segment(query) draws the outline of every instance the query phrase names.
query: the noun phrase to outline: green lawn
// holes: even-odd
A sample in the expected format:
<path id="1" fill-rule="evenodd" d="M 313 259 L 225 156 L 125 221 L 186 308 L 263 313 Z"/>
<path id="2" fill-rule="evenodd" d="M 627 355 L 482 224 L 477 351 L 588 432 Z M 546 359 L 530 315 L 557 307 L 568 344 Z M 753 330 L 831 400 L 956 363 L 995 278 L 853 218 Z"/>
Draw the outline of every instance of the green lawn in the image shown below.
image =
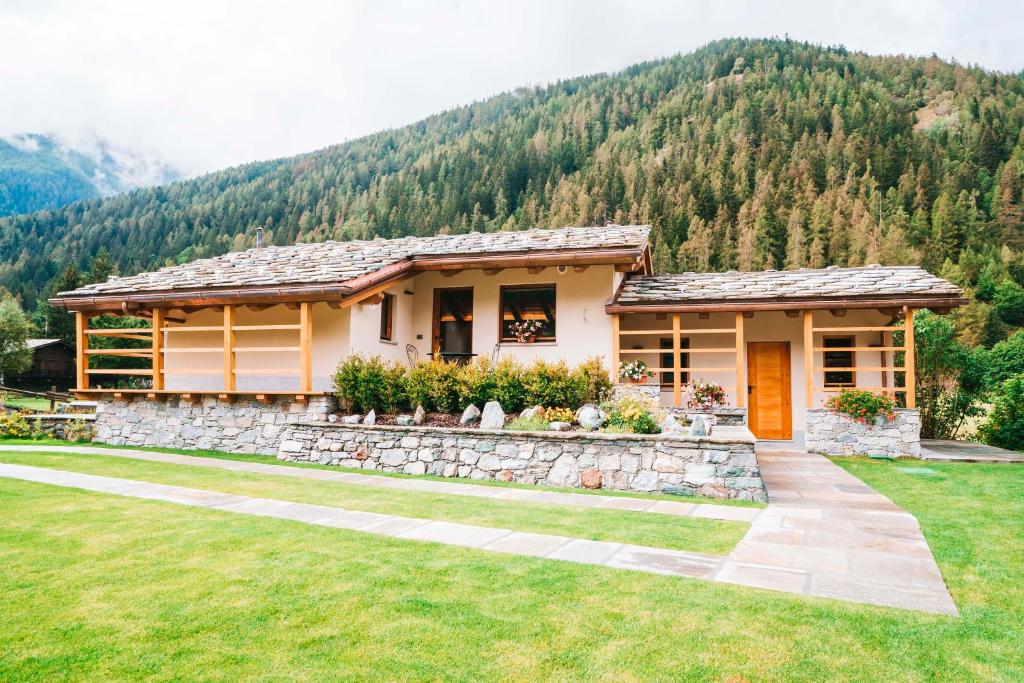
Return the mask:
<path id="1" fill-rule="evenodd" d="M 534 532 L 631 543 L 719 555 L 728 554 L 750 526 L 745 523 L 610 510 L 599 510 L 566 506 L 534 504 L 419 492 L 402 491 L 328 481 L 299 479 L 128 459 L 113 456 L 3 452 L 0 446 L 0 462 L 37 466 L 259 497 L 340 507 L 347 509 L 449 521 Z"/>
<path id="2" fill-rule="evenodd" d="M 228 680 L 251 679 L 502 680 L 947 681 L 1024 680 L 1024 467 L 926 463 L 938 476 L 900 472 L 915 463 L 851 459 L 838 462 L 918 515 L 963 616 L 955 618 L 801 597 L 692 580 L 405 541 L 347 531 L 0 479 L 0 674 L 4 681 L 128 679 Z"/>
<path id="3" fill-rule="evenodd" d="M 8 395 L 7 399 L 2 402 L 9 408 L 34 412 L 49 412 L 51 403 L 48 399 L 29 397 L 21 397 L 13 395 Z"/>

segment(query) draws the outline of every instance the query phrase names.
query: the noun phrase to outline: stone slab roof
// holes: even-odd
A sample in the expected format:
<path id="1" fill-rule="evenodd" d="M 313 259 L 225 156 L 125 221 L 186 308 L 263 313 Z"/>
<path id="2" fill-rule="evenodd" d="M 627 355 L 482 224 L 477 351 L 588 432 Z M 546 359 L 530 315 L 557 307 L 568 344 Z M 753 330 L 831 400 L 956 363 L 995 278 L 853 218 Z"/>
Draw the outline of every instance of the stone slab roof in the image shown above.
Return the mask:
<path id="1" fill-rule="evenodd" d="M 627 280 L 612 303 L 620 305 L 691 304 L 737 301 L 758 301 L 906 297 L 960 297 L 963 293 L 959 287 L 916 266 L 887 267 L 872 265 L 855 268 L 804 269 L 783 271 L 704 273 L 688 273 L 661 275 L 639 275 Z"/>
<path id="2" fill-rule="evenodd" d="M 364 241 L 334 241 L 267 247 L 232 253 L 126 277 L 112 277 L 107 281 L 60 293 L 59 297 L 91 296 L 113 294 L 305 284 L 340 284 L 409 258 L 417 257 L 529 253 L 535 251 L 577 250 L 612 248 L 643 248 L 648 242 L 649 226 L 629 226 L 609 225 L 601 227 L 577 227 L 391 239 L 379 239 Z"/>

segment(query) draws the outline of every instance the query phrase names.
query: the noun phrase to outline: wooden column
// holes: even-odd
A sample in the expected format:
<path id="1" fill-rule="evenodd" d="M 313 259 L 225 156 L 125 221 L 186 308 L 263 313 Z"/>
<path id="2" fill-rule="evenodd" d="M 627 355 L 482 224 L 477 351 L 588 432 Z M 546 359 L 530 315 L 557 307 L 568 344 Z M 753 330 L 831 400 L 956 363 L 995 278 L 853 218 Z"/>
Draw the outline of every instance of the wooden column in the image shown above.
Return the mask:
<path id="1" fill-rule="evenodd" d="M 80 311 L 75 311 L 76 329 L 76 388 L 79 390 L 85 390 L 89 388 L 87 371 L 88 365 L 88 358 L 86 353 L 88 346 L 88 337 L 85 333 L 86 327 L 88 323 L 88 316 L 84 313 Z"/>
<path id="2" fill-rule="evenodd" d="M 312 392 L 312 324 L 311 303 L 304 302 L 300 304 L 300 392 Z"/>
<path id="3" fill-rule="evenodd" d="M 223 313 L 223 385 L 226 392 L 236 391 L 236 375 L 235 332 L 234 328 L 236 312 L 235 306 L 229 304 L 224 306 Z"/>
<path id="4" fill-rule="evenodd" d="M 916 408 L 916 370 L 914 324 L 913 326 L 914 309 L 904 306 L 904 356 L 906 400 L 906 408 Z"/>
<path id="5" fill-rule="evenodd" d="M 163 328 L 165 313 L 164 309 L 154 308 L 152 314 L 152 387 L 154 391 L 159 391 L 164 389 L 163 356 Z"/>
<path id="6" fill-rule="evenodd" d="M 745 407 L 747 396 L 746 367 L 744 329 L 744 318 L 742 312 L 735 312 L 735 319 L 736 371 L 736 407 Z"/>
<path id="7" fill-rule="evenodd" d="M 805 396 L 805 403 L 807 408 L 814 408 L 814 389 L 815 385 L 814 370 L 813 318 L 813 313 L 810 309 L 802 311 L 803 323 L 804 368 Z"/>
<path id="8" fill-rule="evenodd" d="M 620 355 L 620 317 L 618 313 L 611 316 L 612 332 L 611 373 L 612 384 L 618 383 L 620 379 L 619 373 Z"/>
<path id="9" fill-rule="evenodd" d="M 681 407 L 681 315 L 677 313 L 672 314 L 673 335 L 672 339 L 673 343 L 673 405 L 676 407 Z"/>

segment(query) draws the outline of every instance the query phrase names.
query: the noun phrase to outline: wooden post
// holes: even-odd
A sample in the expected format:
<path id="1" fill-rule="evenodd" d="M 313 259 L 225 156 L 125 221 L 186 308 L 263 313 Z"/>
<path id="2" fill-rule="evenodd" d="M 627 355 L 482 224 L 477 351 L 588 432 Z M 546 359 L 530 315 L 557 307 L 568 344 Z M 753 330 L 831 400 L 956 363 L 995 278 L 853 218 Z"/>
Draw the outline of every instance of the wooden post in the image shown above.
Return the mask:
<path id="1" fill-rule="evenodd" d="M 814 389 L 815 385 L 814 370 L 813 318 L 813 312 L 810 310 L 804 310 L 802 314 L 803 320 L 804 371 L 805 391 L 805 403 L 807 408 L 814 408 Z"/>
<path id="2" fill-rule="evenodd" d="M 312 326 L 311 302 L 302 302 L 300 306 L 300 392 L 312 392 Z"/>
<path id="3" fill-rule="evenodd" d="M 905 400 L 907 408 L 916 408 L 916 367 L 915 358 L 916 350 L 913 319 L 914 315 L 914 309 L 904 305 L 904 349 L 905 387 L 906 391 Z"/>
<path id="4" fill-rule="evenodd" d="M 85 333 L 86 327 L 88 323 L 88 318 L 86 314 L 80 311 L 75 311 L 76 329 L 76 388 L 79 390 L 88 390 L 88 376 L 87 372 L 88 366 L 88 357 L 86 353 L 88 346 L 88 337 Z"/>
<path id="5" fill-rule="evenodd" d="M 744 338 L 744 318 L 742 312 L 735 312 L 736 376 L 736 407 L 744 407 L 746 403 L 747 391 L 746 374 L 745 341 Z"/>
<path id="6" fill-rule="evenodd" d="M 612 330 L 611 377 L 613 385 L 618 383 L 620 379 L 619 375 L 620 353 L 620 317 L 618 313 L 611 316 Z"/>
<path id="7" fill-rule="evenodd" d="M 163 357 L 163 326 L 165 313 L 164 309 L 154 308 L 152 312 L 152 387 L 154 391 L 159 391 L 164 389 Z"/>
<path id="8" fill-rule="evenodd" d="M 224 306 L 223 313 L 223 383 L 225 391 L 236 391 L 236 374 L 235 333 L 234 329 L 235 323 L 235 306 L 229 304 Z"/>
<path id="9" fill-rule="evenodd" d="M 681 315 L 675 312 L 672 318 L 673 332 L 673 403 L 676 408 L 681 407 Z"/>

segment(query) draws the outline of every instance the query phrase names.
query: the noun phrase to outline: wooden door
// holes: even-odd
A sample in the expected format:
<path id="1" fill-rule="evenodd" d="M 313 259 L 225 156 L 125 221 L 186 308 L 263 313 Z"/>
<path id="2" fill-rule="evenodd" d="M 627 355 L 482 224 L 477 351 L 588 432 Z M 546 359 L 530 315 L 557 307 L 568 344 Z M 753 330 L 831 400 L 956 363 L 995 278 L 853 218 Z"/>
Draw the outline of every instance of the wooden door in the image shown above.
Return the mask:
<path id="1" fill-rule="evenodd" d="M 757 438 L 787 440 L 792 438 L 791 372 L 790 363 L 790 342 L 750 342 L 747 346 L 749 410 L 748 419 L 751 431 Z"/>

